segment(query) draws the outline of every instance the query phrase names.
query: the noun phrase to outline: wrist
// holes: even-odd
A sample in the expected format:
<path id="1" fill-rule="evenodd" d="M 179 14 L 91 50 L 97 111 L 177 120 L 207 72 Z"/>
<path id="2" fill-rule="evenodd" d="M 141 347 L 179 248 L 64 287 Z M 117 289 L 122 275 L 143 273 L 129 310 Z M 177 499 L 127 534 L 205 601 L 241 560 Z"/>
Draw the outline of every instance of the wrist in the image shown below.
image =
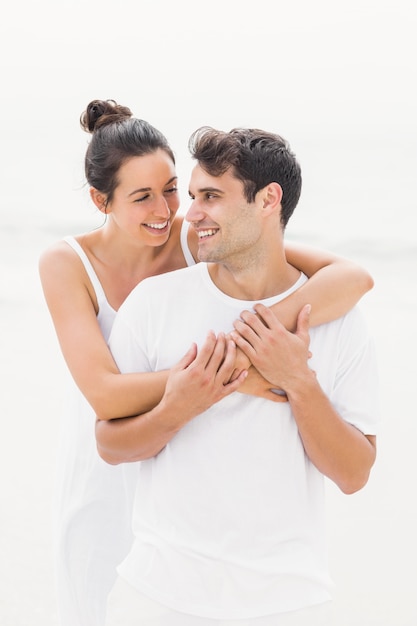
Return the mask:
<path id="1" fill-rule="evenodd" d="M 182 405 L 175 396 L 171 401 L 170 394 L 165 394 L 157 406 L 152 411 L 154 420 L 158 425 L 159 431 L 169 437 L 173 437 L 184 425 L 194 417 L 193 415 L 189 415 L 188 407 Z"/>
<path id="2" fill-rule="evenodd" d="M 311 396 L 312 391 L 317 388 L 318 384 L 316 373 L 311 369 L 308 366 L 305 371 L 297 373 L 284 388 L 290 402 L 308 400 Z"/>

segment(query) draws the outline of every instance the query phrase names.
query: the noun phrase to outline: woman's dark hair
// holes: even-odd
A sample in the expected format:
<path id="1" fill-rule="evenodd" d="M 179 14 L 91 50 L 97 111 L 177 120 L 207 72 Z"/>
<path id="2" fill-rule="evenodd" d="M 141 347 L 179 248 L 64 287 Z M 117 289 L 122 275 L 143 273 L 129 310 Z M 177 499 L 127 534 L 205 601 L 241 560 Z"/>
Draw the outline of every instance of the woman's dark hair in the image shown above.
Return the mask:
<path id="1" fill-rule="evenodd" d="M 175 158 L 166 138 L 162 133 L 146 121 L 134 118 L 129 108 L 118 104 L 113 100 L 92 100 L 80 117 L 81 128 L 92 135 L 85 157 L 85 175 L 90 186 L 106 195 L 106 205 L 111 201 L 115 190 L 118 184 L 118 173 L 120 168 L 127 159 L 153 153 L 159 149 L 164 150 L 170 157 L 175 165 Z"/>
<path id="2" fill-rule="evenodd" d="M 189 148 L 191 155 L 203 169 L 213 176 L 220 176 L 230 169 L 234 176 L 243 182 L 245 196 L 248 202 L 253 202 L 257 193 L 271 182 L 276 182 L 281 186 L 283 193 L 281 205 L 281 224 L 285 227 L 297 204 L 301 193 L 302 180 L 300 167 L 287 141 L 278 135 L 257 129 L 236 128 L 227 133 L 206 126 L 198 129 L 191 135 L 189 142 Z"/>

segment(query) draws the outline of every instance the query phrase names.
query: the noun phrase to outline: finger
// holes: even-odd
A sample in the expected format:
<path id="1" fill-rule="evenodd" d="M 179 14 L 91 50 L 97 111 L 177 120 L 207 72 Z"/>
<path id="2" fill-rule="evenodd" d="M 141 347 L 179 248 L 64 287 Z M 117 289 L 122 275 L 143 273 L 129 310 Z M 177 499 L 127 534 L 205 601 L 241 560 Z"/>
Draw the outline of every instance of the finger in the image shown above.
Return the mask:
<path id="1" fill-rule="evenodd" d="M 229 382 L 237 378 L 242 371 L 248 370 L 251 365 L 249 358 L 244 354 L 242 350 L 241 351 L 236 344 L 236 357 L 233 371 L 230 378 Z M 229 340 L 233 340 L 230 332 L 226 337 Z"/>
<path id="2" fill-rule="evenodd" d="M 258 334 L 251 324 L 241 319 L 238 319 L 233 322 L 234 329 L 237 333 L 252 345 L 258 340 L 260 339 L 260 334 Z M 261 327 L 264 325 L 257 319 L 259 326 Z M 259 329 L 259 333 L 262 331 Z M 232 333 L 233 340 L 234 338 Z M 252 322 L 253 325 L 253 319 Z"/>
<path id="3" fill-rule="evenodd" d="M 277 320 L 271 310 L 263 305 L 259 304 L 255 305 L 256 309 L 256 313 L 251 312 L 246 310 L 241 312 L 240 319 L 242 320 L 256 332 L 260 336 L 264 333 L 265 329 L 271 329 Z"/>
<path id="4" fill-rule="evenodd" d="M 256 351 L 251 343 L 257 343 L 255 338 L 259 339 L 253 331 L 247 327 L 242 322 L 242 335 L 237 329 L 240 325 L 237 326 L 236 330 L 232 331 L 230 334 L 232 338 L 235 343 L 251 362 L 256 354 Z M 251 337 L 251 342 L 246 338 Z M 244 338 L 243 333 L 245 336 Z"/>
<path id="5" fill-rule="evenodd" d="M 243 370 L 236 379 L 233 380 L 229 382 L 224 383 L 224 387 L 225 395 L 227 395 L 232 392 L 237 391 L 240 386 L 248 376 L 248 372 L 247 370 Z"/>
<path id="6" fill-rule="evenodd" d="M 218 368 L 217 373 L 221 379 L 223 384 L 227 384 L 229 382 L 238 378 L 242 370 L 236 373 L 233 378 L 233 374 L 235 370 L 236 360 L 236 345 L 233 340 L 229 339 L 225 346 L 225 353 L 224 358 Z"/>
<path id="7" fill-rule="evenodd" d="M 206 369 L 214 376 L 217 372 L 221 366 L 223 362 L 226 357 L 227 349 L 227 344 L 226 339 L 224 333 L 219 333 L 214 344 L 209 358 L 206 364 Z"/>
<path id="8" fill-rule="evenodd" d="M 240 370 L 236 368 L 234 368 L 230 377 L 228 381 L 226 382 L 230 382 L 236 379 L 243 370 Z"/>
<path id="9" fill-rule="evenodd" d="M 199 349 L 197 356 L 195 360 L 195 364 L 201 366 L 205 368 L 209 364 L 217 344 L 217 339 L 215 334 L 211 329 L 208 333 L 204 342 Z"/>
<path id="10" fill-rule="evenodd" d="M 273 328 L 274 324 L 275 325 L 283 326 L 282 325 L 277 318 L 271 309 L 260 303 L 254 304 L 254 309 L 257 315 L 257 319 L 262 321 L 263 324 L 268 328 Z"/>

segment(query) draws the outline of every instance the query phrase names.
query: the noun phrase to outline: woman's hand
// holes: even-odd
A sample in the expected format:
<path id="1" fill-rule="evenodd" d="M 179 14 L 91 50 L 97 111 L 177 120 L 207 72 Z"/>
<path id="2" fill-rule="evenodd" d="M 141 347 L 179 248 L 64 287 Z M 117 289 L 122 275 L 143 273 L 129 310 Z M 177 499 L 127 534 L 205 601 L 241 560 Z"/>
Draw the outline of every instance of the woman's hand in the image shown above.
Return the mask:
<path id="1" fill-rule="evenodd" d="M 175 407 L 175 411 L 183 424 L 239 388 L 247 376 L 247 370 L 240 370 L 232 380 L 232 373 L 236 371 L 236 344 L 222 333 L 216 337 L 214 333 L 210 331 L 204 343 L 197 352 L 197 347 L 194 343 L 186 354 L 170 371 L 162 403 Z"/>
<path id="2" fill-rule="evenodd" d="M 217 336 L 210 330 L 204 343 L 198 350 L 194 343 L 180 361 L 170 370 L 164 394 L 157 406 L 145 413 L 133 417 L 110 420 L 96 420 L 96 437 L 100 456 L 108 463 L 113 464 L 145 460 L 152 457 L 160 452 L 182 427 L 216 403 L 238 389 L 247 375 L 247 370 L 241 372 L 237 378 L 230 382 L 231 375 L 235 367 L 236 346 L 232 340 L 227 339 L 223 332 Z"/>
<path id="3" fill-rule="evenodd" d="M 274 402 L 287 402 L 288 399 L 284 391 L 277 389 L 274 393 L 271 383 L 262 376 L 254 366 L 250 366 L 247 377 L 238 389 L 238 391 L 249 395 L 261 397 Z"/>
<path id="4" fill-rule="evenodd" d="M 245 355 L 243 351 L 235 345 L 236 346 L 235 361 L 235 367 L 230 378 L 229 382 L 234 381 L 239 376 L 242 371 L 248 371 L 251 366 L 250 359 Z M 226 337 L 226 341 L 232 341 L 235 343 L 231 336 L 230 332 Z"/>

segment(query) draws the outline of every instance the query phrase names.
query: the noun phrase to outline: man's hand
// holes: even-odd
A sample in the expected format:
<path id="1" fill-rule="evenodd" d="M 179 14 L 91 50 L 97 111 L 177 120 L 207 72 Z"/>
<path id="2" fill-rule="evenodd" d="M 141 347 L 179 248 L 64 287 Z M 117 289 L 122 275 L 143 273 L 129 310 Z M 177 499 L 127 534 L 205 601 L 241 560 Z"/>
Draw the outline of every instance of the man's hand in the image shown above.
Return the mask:
<path id="1" fill-rule="evenodd" d="M 288 332 L 269 309 L 260 303 L 254 306 L 256 314 L 247 311 L 243 311 L 240 319 L 235 321 L 231 335 L 237 345 L 249 359 L 254 366 L 271 385 L 271 387 L 289 392 L 293 385 L 298 385 L 308 370 L 308 360 L 311 356 L 309 349 L 309 323 L 310 305 L 305 305 L 299 314 L 295 333 Z"/>

